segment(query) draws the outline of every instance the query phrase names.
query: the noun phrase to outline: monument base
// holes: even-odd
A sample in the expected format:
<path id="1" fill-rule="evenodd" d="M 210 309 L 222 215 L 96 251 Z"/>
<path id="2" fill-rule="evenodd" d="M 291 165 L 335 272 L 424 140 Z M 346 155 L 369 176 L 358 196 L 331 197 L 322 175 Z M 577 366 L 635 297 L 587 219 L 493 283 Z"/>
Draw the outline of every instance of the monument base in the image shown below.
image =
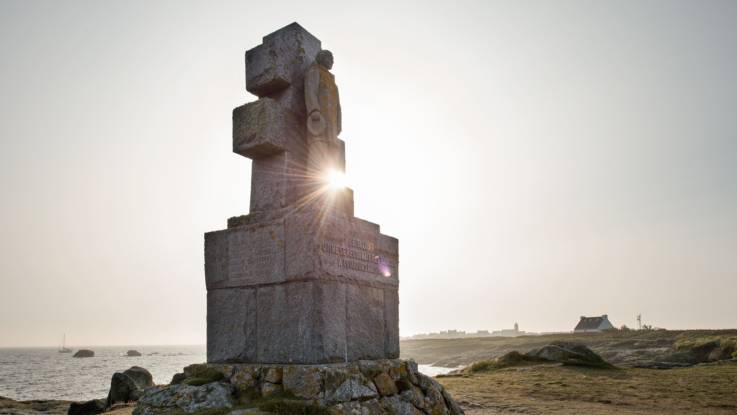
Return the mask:
<path id="1" fill-rule="evenodd" d="M 364 360 L 357 362 L 319 365 L 257 364 L 197 364 L 186 367 L 183 373 L 175 375 L 172 384 L 147 388 L 134 411 L 134 415 L 150 415 L 207 411 L 215 411 L 219 414 L 327 414 L 336 415 L 351 414 L 454 415 L 465 413 L 439 383 L 432 378 L 420 373 L 415 362 L 398 359 Z"/>

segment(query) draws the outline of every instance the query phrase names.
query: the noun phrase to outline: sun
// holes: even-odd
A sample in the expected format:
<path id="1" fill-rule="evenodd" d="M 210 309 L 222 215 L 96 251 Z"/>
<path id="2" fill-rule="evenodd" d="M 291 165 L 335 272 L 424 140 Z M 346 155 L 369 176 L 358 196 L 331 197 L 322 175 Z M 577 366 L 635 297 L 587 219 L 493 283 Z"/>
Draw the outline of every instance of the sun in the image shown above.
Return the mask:
<path id="1" fill-rule="evenodd" d="M 335 169 L 331 169 L 326 173 L 325 178 L 328 185 L 331 189 L 336 190 L 342 189 L 347 186 L 346 175 L 342 172 Z"/>

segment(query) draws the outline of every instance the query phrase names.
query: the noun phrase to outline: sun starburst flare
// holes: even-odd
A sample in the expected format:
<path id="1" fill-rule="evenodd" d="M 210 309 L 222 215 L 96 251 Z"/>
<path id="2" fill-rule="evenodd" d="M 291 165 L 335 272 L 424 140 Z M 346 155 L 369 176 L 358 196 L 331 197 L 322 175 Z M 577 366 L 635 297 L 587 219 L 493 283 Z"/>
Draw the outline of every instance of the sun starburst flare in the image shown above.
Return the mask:
<path id="1" fill-rule="evenodd" d="M 325 175 L 325 180 L 330 188 L 333 190 L 338 190 L 347 187 L 347 182 L 346 175 L 342 172 L 335 169 L 330 169 Z"/>

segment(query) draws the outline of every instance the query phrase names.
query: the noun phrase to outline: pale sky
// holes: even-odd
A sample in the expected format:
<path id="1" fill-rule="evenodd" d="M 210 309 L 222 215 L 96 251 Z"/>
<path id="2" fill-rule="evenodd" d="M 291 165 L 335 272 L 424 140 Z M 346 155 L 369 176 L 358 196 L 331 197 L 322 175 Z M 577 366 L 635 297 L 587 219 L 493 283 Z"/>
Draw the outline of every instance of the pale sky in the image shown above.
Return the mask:
<path id="1" fill-rule="evenodd" d="M 349 179 L 355 191 L 355 215 L 381 225 L 383 232 L 400 240 L 400 335 L 451 329 L 469 330 L 509 328 L 516 322 L 527 331 L 570 331 L 582 315 L 608 314 L 614 326 L 633 325 L 639 312 L 647 324 L 669 328 L 737 328 L 737 1 L 563 1 L 273 2 L 93 1 L 80 2 L 2 1 L 0 5 L 0 222 L 0 346 L 58 345 L 64 332 L 70 345 L 157 344 L 205 343 L 204 232 L 225 228 L 227 217 L 248 213 L 251 161 L 231 152 L 231 109 L 256 99 L 245 91 L 243 53 L 269 33 L 296 20 L 333 52 L 342 102 Z"/>

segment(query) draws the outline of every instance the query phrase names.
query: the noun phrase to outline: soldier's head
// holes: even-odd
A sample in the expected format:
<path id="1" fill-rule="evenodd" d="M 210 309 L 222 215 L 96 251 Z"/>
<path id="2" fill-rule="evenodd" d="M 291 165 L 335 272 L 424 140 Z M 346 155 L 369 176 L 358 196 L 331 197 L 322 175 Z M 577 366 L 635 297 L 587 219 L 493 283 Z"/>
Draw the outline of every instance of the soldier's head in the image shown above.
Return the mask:
<path id="1" fill-rule="evenodd" d="M 328 50 L 321 50 L 316 57 L 316 62 L 320 65 L 324 67 L 329 70 L 332 69 L 333 63 L 333 57 L 332 53 Z"/>

